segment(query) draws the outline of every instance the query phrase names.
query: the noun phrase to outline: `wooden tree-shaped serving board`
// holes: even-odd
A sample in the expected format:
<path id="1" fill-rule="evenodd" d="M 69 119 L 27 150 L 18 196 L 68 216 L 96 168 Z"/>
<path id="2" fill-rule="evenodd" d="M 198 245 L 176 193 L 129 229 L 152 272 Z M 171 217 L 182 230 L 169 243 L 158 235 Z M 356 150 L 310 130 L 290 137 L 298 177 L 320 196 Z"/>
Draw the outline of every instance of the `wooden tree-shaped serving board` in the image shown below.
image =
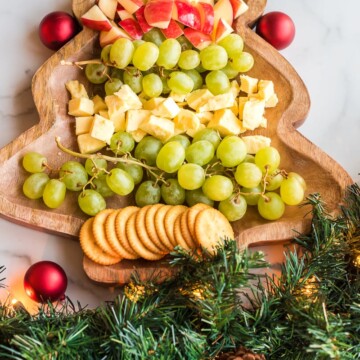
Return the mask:
<path id="1" fill-rule="evenodd" d="M 70 157 L 59 150 L 54 140 L 57 135 L 66 147 L 76 149 L 76 138 L 74 134 L 74 119 L 67 114 L 67 104 L 69 97 L 64 85 L 68 80 L 77 79 L 86 84 L 89 93 L 95 91 L 87 82 L 81 69 L 75 66 L 65 66 L 60 64 L 61 60 L 70 61 L 88 60 L 99 55 L 98 33 L 84 28 L 75 38 L 57 52 L 38 70 L 33 79 L 32 89 L 34 100 L 40 116 L 40 122 L 28 130 L 0 151 L 0 212 L 3 217 L 26 226 L 77 238 L 80 228 L 86 217 L 77 206 L 77 194 L 68 192 L 65 203 L 59 209 L 49 210 L 42 202 L 27 199 L 22 192 L 22 183 L 27 175 L 21 165 L 21 159 L 26 152 L 37 151 L 47 156 L 49 163 L 53 168 L 57 168 Z M 289 171 L 296 171 L 304 177 L 308 186 L 307 193 L 319 192 L 330 210 L 336 210 L 343 197 L 343 192 L 347 185 L 351 183 L 351 178 L 336 162 L 304 137 L 296 130 L 306 118 L 311 103 L 306 87 L 292 66 L 272 47 L 253 32 L 249 26 L 264 12 L 266 0 L 248 0 L 249 10 L 239 18 L 236 24 L 236 31 L 243 36 L 247 50 L 255 57 L 255 65 L 248 75 L 261 79 L 273 80 L 280 103 L 274 108 L 267 109 L 268 128 L 253 132 L 271 137 L 273 146 L 277 148 L 282 156 L 281 167 Z M 294 231 L 303 232 L 309 230 L 310 220 L 306 215 L 309 209 L 294 207 L 287 209 L 283 219 L 273 222 L 264 220 L 251 208 L 244 218 L 233 224 L 238 243 L 242 245 L 261 244 L 289 239 L 294 236 Z M 167 269 L 161 262 L 125 261 L 113 266 L 106 267 L 97 265 L 84 258 L 84 269 L 91 279 L 106 283 L 125 283 L 135 267 L 145 278 L 156 269 Z M 78 18 L 95 3 L 95 0 L 73 0 L 73 11 Z M 113 208 L 125 206 L 132 203 L 132 198 L 114 197 L 108 201 L 108 207 Z"/>

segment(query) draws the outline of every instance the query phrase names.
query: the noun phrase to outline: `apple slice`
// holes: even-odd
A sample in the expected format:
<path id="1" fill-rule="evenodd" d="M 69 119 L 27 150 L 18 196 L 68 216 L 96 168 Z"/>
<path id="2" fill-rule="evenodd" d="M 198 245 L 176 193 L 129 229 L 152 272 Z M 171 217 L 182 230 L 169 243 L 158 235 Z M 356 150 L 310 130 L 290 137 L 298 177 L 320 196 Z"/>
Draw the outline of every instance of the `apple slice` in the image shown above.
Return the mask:
<path id="1" fill-rule="evenodd" d="M 235 19 L 244 13 L 248 10 L 248 5 L 242 0 L 230 0 L 233 10 L 233 15 L 234 19 Z"/>
<path id="2" fill-rule="evenodd" d="M 97 5 L 95 5 L 89 9 L 81 18 L 82 24 L 85 26 L 94 30 L 101 31 L 107 31 L 111 30 L 112 26 L 109 19 L 108 19 Z"/>
<path id="3" fill-rule="evenodd" d="M 232 25 L 234 17 L 233 16 L 233 11 L 232 6 L 230 2 L 230 0 L 219 0 L 214 6 L 214 29 L 216 32 L 216 28 L 219 21 L 221 19 L 225 20 L 228 24 Z"/>
<path id="4" fill-rule="evenodd" d="M 207 3 L 203 2 L 199 2 L 195 4 L 195 5 L 199 12 L 201 20 L 201 30 L 203 33 L 210 34 L 212 33 L 214 25 L 214 11 L 213 6 Z"/>
<path id="5" fill-rule="evenodd" d="M 199 50 L 201 50 L 210 45 L 212 42 L 211 36 L 209 34 L 205 34 L 202 32 L 190 28 L 186 28 L 182 31 L 184 32 L 184 36 L 188 39 L 193 46 Z"/>
<path id="6" fill-rule="evenodd" d="M 120 28 L 114 23 L 109 31 L 101 31 L 99 37 L 100 46 L 103 48 L 107 45 L 112 44 L 119 38 L 126 38 L 131 40 L 131 38 L 125 31 Z"/>
<path id="7" fill-rule="evenodd" d="M 142 38 L 143 32 L 140 26 L 136 20 L 134 19 L 129 18 L 124 20 L 123 20 L 118 23 L 132 38 L 136 40 Z"/>
<path id="8" fill-rule="evenodd" d="M 129 12 L 131 14 L 135 13 L 138 9 L 144 5 L 143 1 L 141 0 L 117 0 L 119 4 L 121 4 L 125 10 Z"/>
<path id="9" fill-rule="evenodd" d="M 146 33 L 152 29 L 153 27 L 147 23 L 146 18 L 145 20 L 144 12 L 145 6 L 143 6 L 137 10 L 134 14 L 143 32 Z"/>
<path id="10" fill-rule="evenodd" d="M 215 37 L 213 33 L 213 38 L 214 42 L 218 42 L 222 40 L 225 37 L 233 32 L 234 30 L 230 24 L 228 24 L 225 20 L 221 19 L 220 19 L 217 26 Z"/>
<path id="11" fill-rule="evenodd" d="M 125 20 L 131 18 L 131 19 L 135 19 L 134 15 L 129 13 L 122 5 L 118 3 L 117 8 L 117 13 L 120 19 L 121 20 Z"/>
<path id="12" fill-rule="evenodd" d="M 144 12 L 144 16 L 148 24 L 154 27 L 157 27 L 161 29 L 166 29 L 170 22 L 172 14 L 173 0 L 149 0 L 145 6 Z"/>
<path id="13" fill-rule="evenodd" d="M 196 30 L 201 30 L 201 17 L 198 9 L 186 0 L 175 0 L 172 15 L 172 19 L 176 20 L 186 26 Z"/>
<path id="14" fill-rule="evenodd" d="M 161 31 L 166 38 L 173 38 L 175 39 L 182 35 L 183 35 L 183 30 L 181 27 L 175 20 L 171 19 L 167 29 L 161 29 Z"/>
<path id="15" fill-rule="evenodd" d="M 112 20 L 114 20 L 116 14 L 117 6 L 118 3 L 117 0 L 99 0 L 98 2 L 98 6 L 104 14 L 107 17 Z"/>

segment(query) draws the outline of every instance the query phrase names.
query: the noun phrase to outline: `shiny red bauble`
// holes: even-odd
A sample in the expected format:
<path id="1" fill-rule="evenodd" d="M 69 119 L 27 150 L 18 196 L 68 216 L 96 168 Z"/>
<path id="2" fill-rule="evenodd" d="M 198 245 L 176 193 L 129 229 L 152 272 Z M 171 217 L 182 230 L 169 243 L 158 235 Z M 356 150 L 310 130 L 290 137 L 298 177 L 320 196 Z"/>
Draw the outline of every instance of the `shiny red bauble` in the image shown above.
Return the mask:
<path id="1" fill-rule="evenodd" d="M 295 36 L 295 26 L 293 20 L 286 14 L 278 11 L 274 11 L 266 14 L 259 19 L 256 28 L 256 32 L 269 43 L 274 47 L 279 50 L 283 49 L 290 45 L 293 40 Z"/>
<path id="2" fill-rule="evenodd" d="M 75 36 L 78 31 L 78 25 L 74 17 L 65 12 L 60 11 L 56 11 L 48 14 L 42 20 L 39 26 L 39 35 L 40 39 L 45 46 L 52 50 L 56 50 L 60 49 L 63 45 Z"/>
<path id="3" fill-rule="evenodd" d="M 30 298 L 35 301 L 45 303 L 49 301 L 51 302 L 64 299 L 67 286 L 67 277 L 65 271 L 57 264 L 51 261 L 41 261 L 32 265 L 27 271 L 24 278 L 24 285 L 25 291 Z"/>

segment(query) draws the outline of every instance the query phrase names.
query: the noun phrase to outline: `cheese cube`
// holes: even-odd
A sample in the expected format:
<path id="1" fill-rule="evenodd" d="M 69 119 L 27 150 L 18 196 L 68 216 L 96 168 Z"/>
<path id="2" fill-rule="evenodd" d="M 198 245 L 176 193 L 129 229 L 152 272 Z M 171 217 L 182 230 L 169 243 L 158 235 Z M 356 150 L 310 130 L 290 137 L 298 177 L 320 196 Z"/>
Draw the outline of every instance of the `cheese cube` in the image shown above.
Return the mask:
<path id="1" fill-rule="evenodd" d="M 68 91 L 73 99 L 85 97 L 83 98 L 89 98 L 89 97 L 85 88 L 83 84 L 82 84 L 77 80 L 73 80 L 66 82 L 65 86 Z"/>
<path id="2" fill-rule="evenodd" d="M 238 116 L 241 121 L 243 117 L 243 111 L 245 103 L 249 100 L 249 97 L 239 97 L 238 102 Z"/>
<path id="3" fill-rule="evenodd" d="M 265 107 L 267 108 L 274 107 L 276 106 L 278 102 L 278 98 L 276 94 L 274 93 L 275 94 L 271 95 L 269 99 L 265 101 Z"/>
<path id="4" fill-rule="evenodd" d="M 151 116 L 151 111 L 149 110 L 140 109 L 138 110 L 131 110 L 127 111 L 126 116 L 125 131 L 131 133 L 139 129 L 139 125 L 145 120 Z"/>
<path id="5" fill-rule="evenodd" d="M 236 116 L 240 115 L 239 114 L 239 106 L 238 101 L 239 100 L 235 99 L 232 107 L 230 107 L 230 109 L 234 114 Z"/>
<path id="6" fill-rule="evenodd" d="M 200 121 L 199 119 L 194 112 L 189 110 L 183 109 L 181 109 L 176 117 L 174 118 L 174 122 L 175 128 L 181 130 L 186 131 L 189 129 L 197 129 L 200 125 Z"/>
<path id="7" fill-rule="evenodd" d="M 68 105 L 69 107 L 68 115 L 77 116 L 79 117 L 82 116 L 90 116 L 94 114 L 94 105 L 93 101 L 87 98 L 83 97 L 81 98 L 75 98 L 70 100 Z"/>
<path id="8" fill-rule="evenodd" d="M 230 91 L 233 95 L 235 99 L 239 94 L 240 90 L 240 86 L 238 82 L 236 81 L 238 80 L 235 80 L 231 81 L 231 83 Z"/>
<path id="9" fill-rule="evenodd" d="M 143 121 L 139 126 L 140 129 L 157 138 L 164 142 L 174 135 L 175 126 L 173 121 L 165 118 L 157 117 L 151 114 L 148 118 Z"/>
<path id="10" fill-rule="evenodd" d="M 196 114 L 197 118 L 199 119 L 201 124 L 207 124 L 213 117 L 213 112 L 207 111 L 203 111 L 205 112 L 197 113 Z"/>
<path id="11" fill-rule="evenodd" d="M 205 105 L 210 98 L 214 97 L 214 95 L 207 89 L 197 89 L 189 94 L 186 99 L 187 103 L 191 108 L 196 110 L 201 106 Z"/>
<path id="12" fill-rule="evenodd" d="M 113 122 L 97 114 L 94 117 L 93 123 L 90 131 L 90 135 L 94 138 L 110 144 L 110 140 L 114 132 L 114 126 Z"/>
<path id="13" fill-rule="evenodd" d="M 110 118 L 109 114 L 107 110 L 100 110 L 98 113 L 99 115 L 107 119 L 111 119 Z"/>
<path id="14" fill-rule="evenodd" d="M 148 134 L 146 132 L 140 129 L 136 130 L 129 133 L 133 136 L 134 141 L 139 142 Z"/>
<path id="15" fill-rule="evenodd" d="M 240 75 L 240 90 L 248 94 L 256 93 L 258 89 L 258 79 L 250 77 L 251 76 L 245 75 Z"/>
<path id="16" fill-rule="evenodd" d="M 93 116 L 88 116 L 86 117 L 76 117 L 75 120 L 75 134 L 78 135 L 86 133 L 89 133 L 92 126 L 93 120 L 94 119 Z"/>
<path id="17" fill-rule="evenodd" d="M 259 127 L 263 120 L 263 116 L 265 108 L 265 101 L 263 100 L 258 100 L 254 98 L 252 98 L 244 104 L 243 112 L 242 114 L 243 126 L 248 130 L 253 130 L 258 127 Z"/>
<path id="18" fill-rule="evenodd" d="M 127 107 L 123 110 L 126 111 L 130 109 L 141 109 L 142 107 L 142 103 L 136 93 L 126 84 L 121 86 L 120 90 L 114 93 L 114 95 L 119 97 L 123 102 L 125 107 Z"/>
<path id="19" fill-rule="evenodd" d="M 258 85 L 258 93 L 260 98 L 266 101 L 275 93 L 274 90 L 274 84 L 272 81 L 268 80 L 259 80 Z"/>
<path id="20" fill-rule="evenodd" d="M 247 150 L 247 153 L 251 154 L 255 154 L 262 148 L 270 146 L 272 140 L 268 137 L 260 135 L 251 135 L 249 136 L 242 136 L 241 139 L 245 142 Z"/>
<path id="21" fill-rule="evenodd" d="M 184 102 L 187 96 L 186 94 L 178 94 L 172 91 L 171 91 L 169 95 L 169 97 L 171 97 L 175 102 L 180 103 Z"/>
<path id="22" fill-rule="evenodd" d="M 94 113 L 99 113 L 101 111 L 107 110 L 107 106 L 105 102 L 99 95 L 95 95 L 92 100 L 93 100 L 94 104 Z"/>
<path id="23" fill-rule="evenodd" d="M 173 98 L 169 97 L 163 101 L 155 108 L 152 110 L 152 114 L 156 116 L 168 118 L 172 119 L 173 118 L 179 113 L 180 109 L 178 105 L 176 103 Z"/>
<path id="24" fill-rule="evenodd" d="M 117 113 L 113 113 L 112 116 L 110 116 L 109 120 L 113 123 L 114 127 L 114 132 L 125 130 L 126 125 L 125 116 L 126 113 L 124 112 L 119 112 Z"/>
<path id="25" fill-rule="evenodd" d="M 216 129 L 220 134 L 222 136 L 233 135 L 237 135 L 245 131 L 240 120 L 236 117 L 230 109 L 222 109 L 214 112 L 213 119 L 208 123 L 207 127 Z"/>
<path id="26" fill-rule="evenodd" d="M 198 107 L 197 110 L 198 112 L 209 111 L 214 111 L 226 108 L 230 108 L 233 106 L 235 98 L 231 92 L 226 92 L 228 93 L 221 94 L 214 96 L 209 99 L 208 99 L 207 103 Z"/>
<path id="27" fill-rule="evenodd" d="M 259 126 L 265 128 L 267 127 L 267 120 L 263 115 L 262 120 Z"/>
<path id="28" fill-rule="evenodd" d="M 88 154 L 95 153 L 99 151 L 106 146 L 106 143 L 100 140 L 93 138 L 89 133 L 85 133 L 78 136 L 77 139 L 79 149 L 81 154 Z"/>
<path id="29" fill-rule="evenodd" d="M 165 102 L 165 98 L 161 97 L 155 97 L 150 99 L 143 104 L 143 109 L 149 110 L 153 110 L 157 108 L 164 100 Z"/>
<path id="30" fill-rule="evenodd" d="M 186 132 L 187 135 L 193 138 L 199 131 L 207 127 L 206 126 L 205 124 L 199 124 L 198 128 L 194 129 L 188 129 Z"/>

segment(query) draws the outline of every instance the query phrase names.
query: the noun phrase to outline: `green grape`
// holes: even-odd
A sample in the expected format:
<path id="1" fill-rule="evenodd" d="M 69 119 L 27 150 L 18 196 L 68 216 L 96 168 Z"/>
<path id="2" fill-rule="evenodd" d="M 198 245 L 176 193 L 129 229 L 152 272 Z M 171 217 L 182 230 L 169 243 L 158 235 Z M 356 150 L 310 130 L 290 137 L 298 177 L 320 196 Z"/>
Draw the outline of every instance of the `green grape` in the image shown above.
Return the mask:
<path id="1" fill-rule="evenodd" d="M 141 39 L 135 39 L 137 40 L 133 40 L 132 42 L 134 46 L 135 50 L 137 48 L 144 43 L 145 43 L 145 41 Z"/>
<path id="2" fill-rule="evenodd" d="M 183 72 L 187 75 L 193 80 L 194 84 L 193 90 L 195 90 L 200 89 L 203 85 L 203 79 L 199 72 L 197 70 L 193 69 L 189 70 L 183 70 Z"/>
<path id="3" fill-rule="evenodd" d="M 218 45 L 222 46 L 226 51 L 230 58 L 232 54 L 237 51 L 242 51 L 244 46 L 244 42 L 241 36 L 235 33 L 233 33 L 228 35 L 224 38 L 218 42 Z"/>
<path id="4" fill-rule="evenodd" d="M 123 77 L 124 83 L 128 85 L 136 94 L 139 94 L 142 90 L 142 82 L 143 76 L 141 72 L 137 69 L 133 67 L 127 67 L 124 72 Z"/>
<path id="5" fill-rule="evenodd" d="M 58 208 L 63 202 L 65 198 L 66 192 L 66 188 L 65 184 L 61 181 L 57 179 L 50 179 L 46 184 L 43 191 L 43 200 L 46 206 L 50 208 Z"/>
<path id="6" fill-rule="evenodd" d="M 177 40 L 180 44 L 181 46 L 181 50 L 183 51 L 188 50 L 193 48 L 193 47 L 190 41 L 183 35 L 181 35 L 181 36 L 177 38 Z"/>
<path id="7" fill-rule="evenodd" d="M 262 178 L 262 173 L 259 167 L 255 164 L 247 162 L 243 162 L 238 165 L 235 172 L 235 179 L 238 184 L 245 187 L 250 188 L 258 186 L 261 182 Z"/>
<path id="8" fill-rule="evenodd" d="M 90 216 L 94 216 L 98 213 L 106 208 L 106 204 L 105 200 L 101 194 L 94 190 L 90 189 L 86 189 L 79 194 L 78 199 L 78 204 L 81 210 L 86 214 Z"/>
<path id="9" fill-rule="evenodd" d="M 100 57 L 102 62 L 105 64 L 110 62 L 110 49 L 111 51 L 112 44 L 107 44 L 109 45 L 104 46 L 101 51 Z"/>
<path id="10" fill-rule="evenodd" d="M 171 91 L 171 90 L 168 85 L 167 80 L 168 82 L 168 78 L 165 74 L 164 76 L 161 76 L 161 79 L 163 87 L 162 94 L 166 95 L 167 93 L 168 95 Z"/>
<path id="11" fill-rule="evenodd" d="M 216 153 L 217 158 L 221 161 L 221 164 L 225 167 L 234 167 L 240 164 L 245 158 L 247 154 L 246 144 L 242 139 L 235 135 L 227 136 L 222 140 L 217 148 Z"/>
<path id="12" fill-rule="evenodd" d="M 147 42 L 151 42 L 155 44 L 159 47 L 164 40 L 166 39 L 164 35 L 162 33 L 160 29 L 154 27 L 149 31 L 143 35 L 142 39 Z"/>
<path id="13" fill-rule="evenodd" d="M 44 189 L 48 181 L 50 180 L 48 175 L 45 173 L 32 173 L 24 182 L 23 187 L 23 191 L 24 195 L 30 199 L 40 199 L 43 195 Z"/>
<path id="14" fill-rule="evenodd" d="M 147 96 L 151 98 L 160 96 L 163 90 L 163 88 L 162 81 L 159 75 L 152 73 L 145 75 L 142 80 L 142 87 L 144 92 Z"/>
<path id="15" fill-rule="evenodd" d="M 280 172 L 273 175 L 267 176 L 266 178 L 266 182 L 265 189 L 268 191 L 273 191 L 279 188 L 284 178 L 282 174 Z"/>
<path id="16" fill-rule="evenodd" d="M 102 174 L 92 180 L 91 185 L 92 189 L 96 191 L 102 196 L 105 198 L 108 197 L 115 195 L 115 194 L 110 188 L 107 183 L 106 178 L 106 174 Z"/>
<path id="17" fill-rule="evenodd" d="M 108 80 L 109 78 L 109 68 L 103 64 L 87 64 L 85 68 L 85 73 L 86 77 L 91 83 L 96 84 L 102 84 Z"/>
<path id="18" fill-rule="evenodd" d="M 97 158 L 90 158 L 86 159 L 84 166 L 87 173 L 91 176 L 96 176 L 102 174 L 104 174 L 104 170 L 106 170 L 108 165 L 106 160 L 105 159 Z"/>
<path id="19" fill-rule="evenodd" d="M 135 185 L 139 184 L 142 181 L 144 172 L 143 171 L 143 167 L 140 165 L 131 163 L 119 162 L 116 165 L 116 167 L 121 169 L 125 171 L 130 174 L 133 179 Z"/>
<path id="20" fill-rule="evenodd" d="M 197 164 L 201 166 L 205 165 L 210 162 L 213 158 L 215 152 L 213 144 L 210 141 L 206 140 L 201 140 L 194 142 L 186 149 L 185 153 L 187 162 Z"/>
<path id="21" fill-rule="evenodd" d="M 182 52 L 178 61 L 178 65 L 181 69 L 188 70 L 195 69 L 200 63 L 200 57 L 199 52 L 198 52 L 194 50 L 186 50 Z"/>
<path id="22" fill-rule="evenodd" d="M 255 155 L 255 163 L 261 170 L 264 174 L 266 171 L 270 174 L 272 173 L 279 167 L 280 163 L 280 155 L 277 149 L 273 147 L 269 146 L 270 147 L 265 147 L 259 150 Z"/>
<path id="23" fill-rule="evenodd" d="M 207 71 L 201 64 L 200 62 L 200 64 L 195 70 L 199 72 L 201 74 Z"/>
<path id="24" fill-rule="evenodd" d="M 212 207 L 214 206 L 214 201 L 210 199 L 205 195 L 200 186 L 200 188 L 193 190 L 186 190 L 185 195 L 186 202 L 190 207 L 193 206 L 198 203 L 203 203 L 208 205 Z"/>
<path id="25" fill-rule="evenodd" d="M 142 71 L 146 71 L 152 68 L 156 62 L 158 58 L 159 54 L 159 50 L 158 46 L 151 42 L 144 42 L 144 43 L 138 46 L 134 52 L 134 54 L 132 60 L 133 65 L 137 68 Z"/>
<path id="26" fill-rule="evenodd" d="M 196 133 L 192 141 L 193 143 L 197 142 L 201 140 L 206 140 L 213 144 L 215 151 L 219 145 L 221 141 L 221 138 L 217 130 L 210 128 L 204 128 Z"/>
<path id="27" fill-rule="evenodd" d="M 116 79 L 114 78 L 118 79 L 123 80 L 123 77 L 124 71 L 125 70 L 114 67 L 111 67 L 110 70 L 110 74 L 109 74 L 111 79 Z"/>
<path id="28" fill-rule="evenodd" d="M 205 70 L 219 70 L 226 66 L 226 65 L 228 61 L 228 56 L 225 49 L 218 45 L 214 44 L 206 47 L 200 51 L 200 54 L 201 64 Z"/>
<path id="29" fill-rule="evenodd" d="M 106 177 L 106 181 L 111 190 L 117 194 L 123 196 L 125 196 L 129 194 L 133 191 L 134 187 L 134 181 L 130 174 L 123 170 L 119 168 L 115 167 L 108 173 Z"/>
<path id="30" fill-rule="evenodd" d="M 200 188 L 203 184 L 205 180 L 205 171 L 200 165 L 188 163 L 183 165 L 182 165 L 178 171 L 177 176 L 178 181 L 181 187 L 186 190 L 194 190 Z"/>
<path id="31" fill-rule="evenodd" d="M 142 207 L 147 205 L 156 204 L 160 202 L 161 196 L 161 190 L 158 184 L 151 180 L 147 180 L 147 181 L 141 183 L 136 191 L 135 196 L 135 202 L 137 206 Z"/>
<path id="32" fill-rule="evenodd" d="M 185 191 L 180 185 L 177 179 L 168 179 L 166 182 L 161 185 L 161 196 L 164 202 L 169 205 L 180 205 L 184 203 L 185 201 Z"/>
<path id="33" fill-rule="evenodd" d="M 181 46 L 179 42 L 175 39 L 170 38 L 163 41 L 159 47 L 159 55 L 156 64 L 166 69 L 170 69 L 174 68 L 177 64 L 181 54 Z"/>
<path id="34" fill-rule="evenodd" d="M 303 177 L 297 173 L 295 172 L 290 172 L 287 174 L 287 178 L 296 178 L 300 183 L 304 190 L 305 191 L 307 187 L 306 183 Z"/>
<path id="35" fill-rule="evenodd" d="M 254 64 L 254 60 L 253 56 L 249 53 L 247 52 L 237 51 L 233 53 L 232 54 L 232 55 L 230 59 L 229 59 L 231 67 L 236 70 L 240 72 L 246 72 L 250 70 L 253 66 Z"/>
<path id="36" fill-rule="evenodd" d="M 239 73 L 238 71 L 233 68 L 232 67 L 230 63 L 228 62 L 226 66 L 220 70 L 229 78 L 227 79 L 233 79 L 237 77 Z"/>
<path id="37" fill-rule="evenodd" d="M 79 191 L 87 184 L 88 178 L 88 174 L 86 170 L 82 164 L 78 162 L 74 161 L 67 161 L 61 166 L 59 174 L 61 181 L 63 181 L 67 189 L 73 191 Z"/>
<path id="38" fill-rule="evenodd" d="M 276 220 L 280 218 L 281 218 L 285 211 L 285 205 L 283 201 L 279 195 L 277 193 L 273 192 L 268 192 L 259 198 L 258 205 L 258 211 L 259 213 L 264 219 L 269 220 Z"/>
<path id="39" fill-rule="evenodd" d="M 253 188 L 247 188 L 243 187 L 241 190 L 241 192 L 245 199 L 248 205 L 249 205 L 253 206 L 258 204 L 258 201 L 261 196 L 262 190 L 263 190 L 260 184 L 257 186 Z"/>
<path id="40" fill-rule="evenodd" d="M 255 163 L 255 156 L 250 154 L 246 154 L 245 158 L 244 158 L 243 162 L 246 162 Z"/>
<path id="41" fill-rule="evenodd" d="M 138 143 L 135 149 L 135 153 L 134 154 L 135 158 L 146 163 L 146 164 L 150 166 L 154 166 L 156 163 L 156 158 L 160 150 L 163 145 L 161 141 L 158 139 L 152 136 L 146 136 Z"/>
<path id="42" fill-rule="evenodd" d="M 213 175 L 205 180 L 204 185 L 203 183 L 202 189 L 205 195 L 209 198 L 215 201 L 222 201 L 230 197 L 233 192 L 233 185 L 232 181 L 228 177 L 221 175 Z"/>
<path id="43" fill-rule="evenodd" d="M 185 135 L 179 134 L 172 137 L 168 140 L 167 139 L 167 143 L 169 142 L 176 141 L 180 143 L 184 148 L 185 149 L 190 145 L 190 141 L 188 137 Z"/>
<path id="44" fill-rule="evenodd" d="M 230 89 L 230 82 L 226 74 L 220 70 L 216 70 L 210 72 L 206 75 L 205 82 L 208 89 L 213 95 L 223 94 L 229 91 Z"/>
<path id="45" fill-rule="evenodd" d="M 116 78 L 113 78 L 106 81 L 104 87 L 106 95 L 112 95 L 116 92 L 119 91 L 123 83 L 120 79 Z"/>
<path id="46" fill-rule="evenodd" d="M 296 177 L 290 177 L 286 179 L 285 179 L 281 182 L 280 189 L 280 195 L 285 204 L 290 205 L 296 205 L 300 204 L 303 200 L 305 195 L 303 186 L 302 185 L 297 179 Z"/>
<path id="47" fill-rule="evenodd" d="M 247 204 L 246 200 L 243 196 L 235 194 L 232 194 L 230 197 L 224 200 L 219 202 L 218 210 L 231 222 L 239 220 L 244 216 L 247 210 Z"/>
<path id="48" fill-rule="evenodd" d="M 135 142 L 131 134 L 125 131 L 119 131 L 115 133 L 111 136 L 110 143 L 110 149 L 117 155 L 123 155 L 127 153 L 129 153 L 134 149 L 135 143 Z"/>
<path id="49" fill-rule="evenodd" d="M 22 160 L 22 164 L 24 168 L 27 172 L 34 173 L 43 172 L 45 169 L 47 165 L 47 161 L 46 157 L 36 152 L 29 152 L 24 155 L 24 156 Z"/>
<path id="50" fill-rule="evenodd" d="M 191 77 L 186 74 L 183 72 L 177 71 L 175 71 L 171 73 L 167 82 L 170 89 L 176 93 L 179 94 L 187 94 L 191 92 L 193 90 L 194 86 L 194 82 Z"/>
<path id="51" fill-rule="evenodd" d="M 131 40 L 124 38 L 118 38 L 112 45 L 110 52 L 110 61 L 113 65 L 114 66 L 118 68 L 123 69 L 129 65 L 132 59 L 135 49 L 135 48 Z"/>
<path id="52" fill-rule="evenodd" d="M 185 150 L 181 143 L 176 141 L 171 141 L 163 145 L 158 154 L 156 160 L 156 166 L 161 170 L 167 173 L 174 173 L 180 168 L 183 163 L 185 159 Z"/>

